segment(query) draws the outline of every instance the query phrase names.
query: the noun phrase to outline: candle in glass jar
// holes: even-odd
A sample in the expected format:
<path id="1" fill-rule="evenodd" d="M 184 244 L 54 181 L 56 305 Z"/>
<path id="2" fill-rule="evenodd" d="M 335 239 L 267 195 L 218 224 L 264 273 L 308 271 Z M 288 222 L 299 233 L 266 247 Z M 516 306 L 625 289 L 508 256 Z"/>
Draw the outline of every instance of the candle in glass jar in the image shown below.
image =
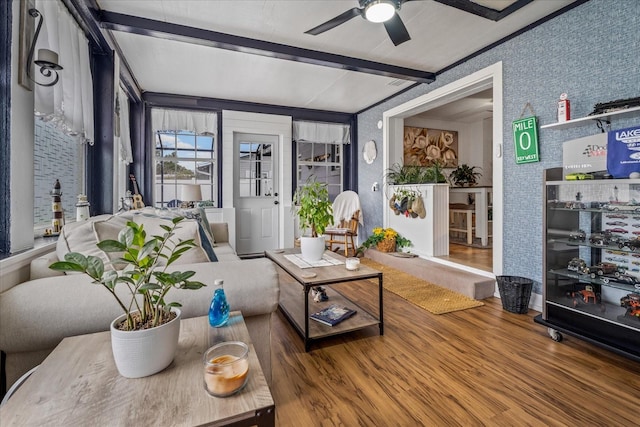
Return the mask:
<path id="1" fill-rule="evenodd" d="M 346 268 L 348 270 L 358 270 L 360 262 L 361 261 L 357 258 L 347 258 L 345 262 Z"/>

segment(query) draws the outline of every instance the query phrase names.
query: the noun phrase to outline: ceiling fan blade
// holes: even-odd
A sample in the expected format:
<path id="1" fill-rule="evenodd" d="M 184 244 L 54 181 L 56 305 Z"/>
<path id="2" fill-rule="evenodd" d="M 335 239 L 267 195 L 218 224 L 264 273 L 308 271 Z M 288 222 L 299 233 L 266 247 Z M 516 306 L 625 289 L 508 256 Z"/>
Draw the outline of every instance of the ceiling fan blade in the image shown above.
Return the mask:
<path id="1" fill-rule="evenodd" d="M 398 14 L 396 13 L 392 18 L 385 22 L 384 21 L 384 26 L 388 34 L 395 46 L 405 42 L 411 39 L 411 38 L 406 28 Z"/>
<path id="2" fill-rule="evenodd" d="M 352 8 L 328 21 L 313 28 L 305 32 L 306 34 L 317 35 L 327 31 L 344 23 L 357 16 L 361 16 L 363 13 L 363 9 L 357 8 Z"/>

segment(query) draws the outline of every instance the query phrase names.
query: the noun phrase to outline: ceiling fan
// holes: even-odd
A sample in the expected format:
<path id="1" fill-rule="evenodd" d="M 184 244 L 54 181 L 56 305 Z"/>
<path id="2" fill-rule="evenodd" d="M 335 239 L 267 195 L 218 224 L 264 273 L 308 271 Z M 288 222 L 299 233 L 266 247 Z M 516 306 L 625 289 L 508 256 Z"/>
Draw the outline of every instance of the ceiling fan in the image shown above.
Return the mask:
<path id="1" fill-rule="evenodd" d="M 360 16 L 371 22 L 383 24 L 392 42 L 396 46 L 411 39 L 407 30 L 401 19 L 397 13 L 399 11 L 402 4 L 412 0 L 359 0 L 360 7 L 355 7 L 305 32 L 306 34 L 317 35 L 336 27 L 344 23 L 357 16 Z"/>

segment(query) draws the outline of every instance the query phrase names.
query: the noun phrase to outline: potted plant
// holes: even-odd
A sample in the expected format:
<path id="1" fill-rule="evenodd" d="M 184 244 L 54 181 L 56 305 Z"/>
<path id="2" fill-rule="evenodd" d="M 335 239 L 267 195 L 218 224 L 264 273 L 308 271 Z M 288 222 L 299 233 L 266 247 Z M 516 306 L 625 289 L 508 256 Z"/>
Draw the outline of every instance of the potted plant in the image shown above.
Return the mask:
<path id="1" fill-rule="evenodd" d="M 431 166 L 403 165 L 397 163 L 393 164 L 386 172 L 385 175 L 387 183 L 391 185 L 418 184 L 443 183 L 446 182 L 446 178 L 442 172 L 442 165 L 437 161 Z"/>
<path id="2" fill-rule="evenodd" d="M 482 175 L 481 173 L 476 171 L 477 166 L 470 166 L 466 164 L 461 164 L 455 169 L 450 173 L 449 179 L 454 185 L 464 187 L 465 185 L 472 186 L 476 185 L 478 180 Z"/>
<path id="3" fill-rule="evenodd" d="M 392 228 L 384 228 L 378 227 L 373 229 L 372 233 L 361 245 L 358 250 L 358 252 L 364 252 L 364 250 L 375 246 L 379 250 L 383 252 L 394 252 L 398 249 L 409 246 L 412 244 L 410 240 L 400 236 L 398 232 Z"/>
<path id="4" fill-rule="evenodd" d="M 172 225 L 160 225 L 165 232 L 162 236 L 153 236 L 148 240 L 143 226 L 131 221 L 120 232 L 117 240 L 103 240 L 96 245 L 103 251 L 109 253 L 121 253 L 121 257 L 112 263 L 126 266 L 121 270 L 105 270 L 102 259 L 73 252 L 66 254 L 65 260 L 52 263 L 49 268 L 59 271 L 81 272 L 86 274 L 112 294 L 124 313 L 111 323 L 112 348 L 116 365 L 121 375 L 130 378 L 137 378 L 155 374 L 169 365 L 173 359 L 177 348 L 180 325 L 180 304 L 175 302 L 166 303 L 165 298 L 171 288 L 188 289 L 199 289 L 205 285 L 201 282 L 190 280 L 195 273 L 191 271 L 166 273 L 166 268 L 178 259 L 188 250 L 196 245 L 192 239 L 177 242 L 173 239 L 175 230 L 184 218 L 179 217 L 171 220 Z M 116 288 L 128 288 L 128 293 L 116 292 Z"/>
<path id="5" fill-rule="evenodd" d="M 321 259 L 325 248 L 325 243 L 324 232 L 327 226 L 333 223 L 333 207 L 330 201 L 326 183 L 322 183 L 310 178 L 306 183 L 298 188 L 295 193 L 293 198 L 294 204 L 298 207 L 297 212 L 300 222 L 300 227 L 304 230 L 310 230 L 310 236 L 301 236 L 300 240 L 302 256 L 305 260 L 312 261 L 317 261 Z"/>

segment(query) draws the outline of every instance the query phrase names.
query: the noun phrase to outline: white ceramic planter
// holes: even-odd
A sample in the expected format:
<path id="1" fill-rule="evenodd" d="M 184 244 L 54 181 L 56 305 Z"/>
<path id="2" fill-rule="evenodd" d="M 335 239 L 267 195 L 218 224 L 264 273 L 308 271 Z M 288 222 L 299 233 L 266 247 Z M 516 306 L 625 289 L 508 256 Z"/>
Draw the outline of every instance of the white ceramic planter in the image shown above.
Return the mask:
<path id="1" fill-rule="evenodd" d="M 149 329 L 136 331 L 120 331 L 113 326 L 125 319 L 125 314 L 112 321 L 110 329 L 111 333 L 112 349 L 116 366 L 122 376 L 128 378 L 139 378 L 149 376 L 159 372 L 166 368 L 173 360 L 177 350 L 180 327 L 180 321 L 181 313 L 179 309 L 173 308 L 177 315 L 175 319 L 161 326 Z"/>
<path id="2" fill-rule="evenodd" d="M 307 261 L 317 261 L 321 260 L 325 249 L 325 235 L 317 237 L 300 237 L 301 254 L 303 259 Z"/>

